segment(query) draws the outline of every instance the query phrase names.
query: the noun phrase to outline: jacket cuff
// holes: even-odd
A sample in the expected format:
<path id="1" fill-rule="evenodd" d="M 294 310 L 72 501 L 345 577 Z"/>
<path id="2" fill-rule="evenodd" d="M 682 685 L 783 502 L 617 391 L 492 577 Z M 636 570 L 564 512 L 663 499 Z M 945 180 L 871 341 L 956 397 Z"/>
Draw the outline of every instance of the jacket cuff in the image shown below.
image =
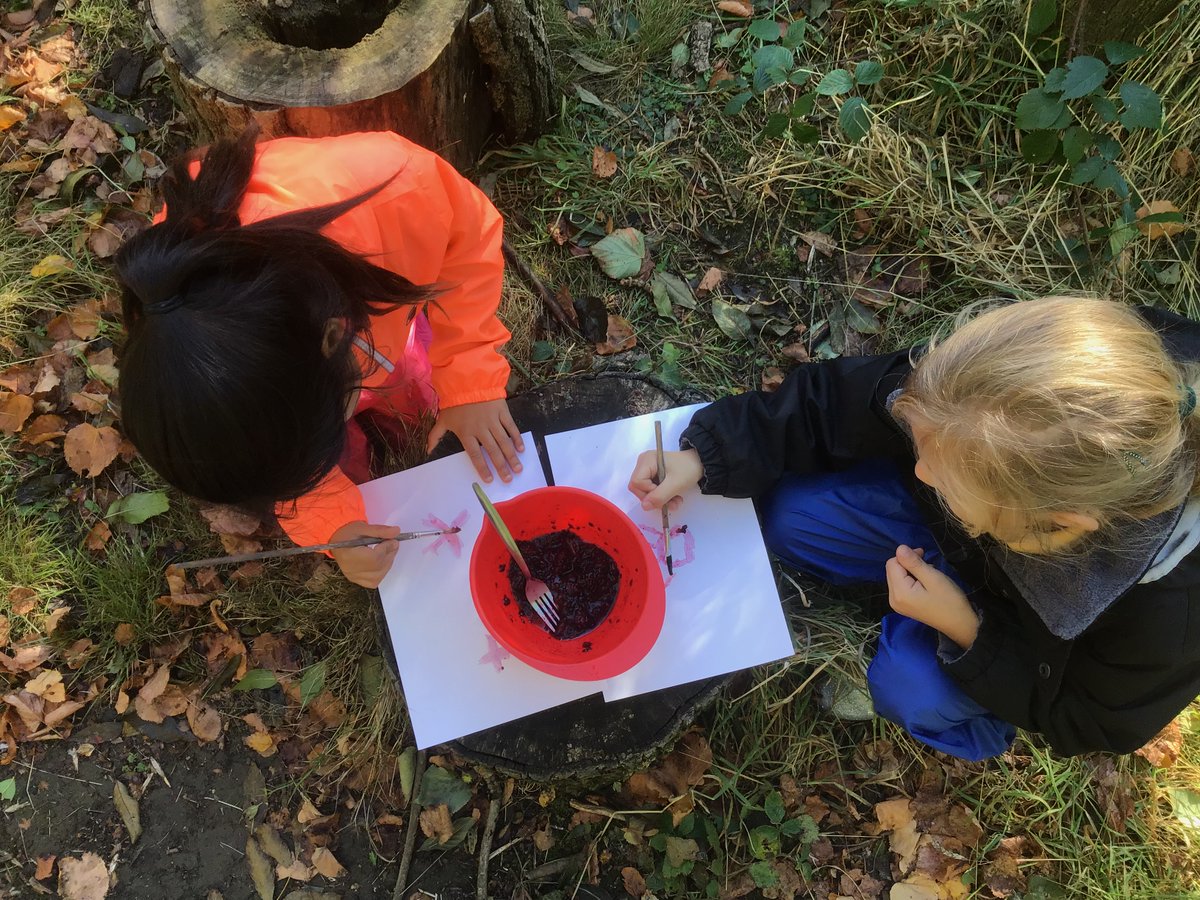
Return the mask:
<path id="1" fill-rule="evenodd" d="M 728 482 L 728 467 L 724 464 L 717 442 L 708 431 L 693 421 L 680 435 L 679 444 L 680 450 L 694 449 L 698 454 L 702 465 L 703 473 L 698 485 L 703 494 L 722 494 Z"/>
<path id="2" fill-rule="evenodd" d="M 984 616 L 976 607 L 976 611 L 980 616 L 979 629 L 974 642 L 965 650 L 943 635 L 939 639 L 938 655 L 943 667 L 960 682 L 969 682 L 981 676 L 993 664 L 1004 638 L 999 630 L 989 626 L 989 617 Z"/>

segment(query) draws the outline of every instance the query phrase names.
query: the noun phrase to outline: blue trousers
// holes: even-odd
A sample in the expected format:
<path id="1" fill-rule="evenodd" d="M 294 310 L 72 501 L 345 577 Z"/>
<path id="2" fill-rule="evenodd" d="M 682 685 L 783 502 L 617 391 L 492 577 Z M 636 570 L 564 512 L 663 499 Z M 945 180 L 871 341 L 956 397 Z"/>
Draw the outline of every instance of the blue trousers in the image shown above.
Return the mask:
<path id="1" fill-rule="evenodd" d="M 891 462 L 875 461 L 841 472 L 802 476 L 788 475 L 760 503 L 767 547 L 788 565 L 836 585 L 885 581 L 885 565 L 900 544 L 925 549 L 925 559 L 957 581 L 958 577 L 945 562 L 917 504 Z M 969 697 L 939 665 L 937 654 L 939 636 L 934 629 L 895 612 L 884 616 L 878 650 L 868 669 L 868 684 L 877 714 L 902 726 L 915 738 L 939 750 L 964 759 L 979 760 L 1000 754 L 1011 744 L 1016 730 Z"/>

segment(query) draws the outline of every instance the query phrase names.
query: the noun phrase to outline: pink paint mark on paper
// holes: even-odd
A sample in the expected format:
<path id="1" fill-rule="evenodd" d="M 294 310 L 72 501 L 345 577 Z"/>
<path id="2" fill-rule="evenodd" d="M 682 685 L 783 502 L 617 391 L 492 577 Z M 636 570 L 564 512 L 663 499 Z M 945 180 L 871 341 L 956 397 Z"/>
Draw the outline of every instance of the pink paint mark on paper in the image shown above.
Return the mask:
<path id="1" fill-rule="evenodd" d="M 436 554 L 443 545 L 448 546 L 456 559 L 461 557 L 462 551 L 462 544 L 459 533 L 440 536 L 422 551 L 428 553 L 432 552 Z M 435 515 L 431 514 L 422 520 L 421 524 L 427 528 L 445 530 L 455 527 L 460 528 L 465 524 L 468 518 L 468 514 L 466 509 L 457 515 L 451 522 L 447 523 Z"/>
<path id="2" fill-rule="evenodd" d="M 672 550 L 672 569 L 677 570 L 695 560 L 695 539 L 687 524 L 671 526 Z M 666 550 L 663 530 L 652 526 L 642 525 L 640 527 L 651 546 L 655 556 L 665 568 L 666 562 Z M 674 577 L 669 574 L 666 579 L 667 585 Z"/>
<path id="3" fill-rule="evenodd" d="M 500 645 L 491 635 L 487 635 L 488 650 L 479 660 L 479 665 L 491 664 L 497 672 L 504 670 L 504 661 L 510 658 L 511 654 Z"/>

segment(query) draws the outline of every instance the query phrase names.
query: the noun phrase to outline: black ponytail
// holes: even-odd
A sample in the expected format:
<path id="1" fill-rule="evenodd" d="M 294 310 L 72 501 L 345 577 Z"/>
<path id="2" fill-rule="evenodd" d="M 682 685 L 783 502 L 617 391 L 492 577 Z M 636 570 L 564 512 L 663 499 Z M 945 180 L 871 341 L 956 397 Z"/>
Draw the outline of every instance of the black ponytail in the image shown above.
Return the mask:
<path id="1" fill-rule="evenodd" d="M 128 338 L 122 352 L 120 385 L 124 430 L 148 463 L 176 488 L 207 501 L 264 507 L 308 493 L 337 464 L 345 441 L 345 406 L 361 379 L 351 346 L 355 336 L 368 332 L 370 316 L 431 301 L 434 293 L 360 257 L 320 233 L 320 229 L 381 190 L 386 183 L 344 201 L 242 225 L 237 215 L 255 162 L 255 131 L 247 131 L 235 142 L 219 142 L 208 150 L 194 178 L 187 159 L 176 162 L 162 184 L 168 212 L 164 221 L 129 240 L 115 259 Z M 329 320 L 344 320 L 347 328 L 330 353 L 323 346 Z"/>

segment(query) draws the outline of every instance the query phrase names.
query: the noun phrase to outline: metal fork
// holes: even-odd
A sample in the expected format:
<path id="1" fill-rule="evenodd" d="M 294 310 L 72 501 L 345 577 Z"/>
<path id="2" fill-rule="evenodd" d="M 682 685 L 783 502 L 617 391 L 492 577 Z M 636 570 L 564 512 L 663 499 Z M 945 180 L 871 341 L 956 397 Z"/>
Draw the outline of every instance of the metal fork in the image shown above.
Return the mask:
<path id="1" fill-rule="evenodd" d="M 480 484 L 475 482 L 473 488 L 486 514 L 507 548 L 512 555 L 526 580 L 526 599 L 552 634 L 556 631 L 559 620 L 559 614 L 551 591 L 546 583 L 533 577 L 515 540 L 494 506 L 484 492 Z"/>

